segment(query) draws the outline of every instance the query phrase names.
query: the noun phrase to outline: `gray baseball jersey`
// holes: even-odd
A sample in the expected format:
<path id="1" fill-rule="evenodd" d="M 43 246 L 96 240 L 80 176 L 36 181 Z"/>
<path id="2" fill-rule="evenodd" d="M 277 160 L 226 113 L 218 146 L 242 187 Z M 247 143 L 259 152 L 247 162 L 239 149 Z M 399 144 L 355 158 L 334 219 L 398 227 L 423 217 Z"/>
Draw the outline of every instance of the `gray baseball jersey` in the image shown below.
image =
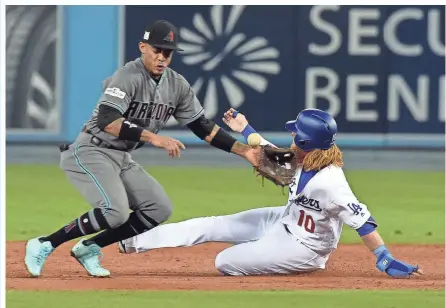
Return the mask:
<path id="1" fill-rule="evenodd" d="M 154 133 L 159 132 L 172 115 L 181 125 L 186 125 L 201 116 L 204 111 L 192 88 L 183 76 L 168 67 L 157 84 L 153 79 L 144 66 L 140 57 L 118 69 L 111 77 L 104 81 L 102 94 L 91 117 L 85 124 L 90 133 L 119 149 L 126 150 L 131 150 L 138 146 L 137 142 L 121 140 L 99 129 L 97 125 L 97 117 L 99 106 L 103 104 L 115 108 L 127 119 Z"/>

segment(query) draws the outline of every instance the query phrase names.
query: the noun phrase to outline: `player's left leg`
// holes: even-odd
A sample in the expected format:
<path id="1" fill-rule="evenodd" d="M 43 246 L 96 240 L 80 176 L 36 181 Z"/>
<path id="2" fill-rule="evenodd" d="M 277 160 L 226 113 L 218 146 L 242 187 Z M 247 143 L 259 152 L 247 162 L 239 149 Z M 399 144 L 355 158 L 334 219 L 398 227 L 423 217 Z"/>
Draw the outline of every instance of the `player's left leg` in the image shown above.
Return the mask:
<path id="1" fill-rule="evenodd" d="M 150 175 L 138 164 L 131 159 L 129 154 L 121 173 L 121 178 L 125 188 L 129 202 L 129 206 L 133 211 L 130 215 L 126 223 L 117 228 L 107 230 L 95 236 L 91 240 L 101 247 L 105 247 L 116 242 L 127 239 L 151 229 L 166 221 L 170 216 L 172 212 L 172 204 L 164 189 L 155 178 Z"/>
<path id="2" fill-rule="evenodd" d="M 153 229 L 128 239 L 122 244 L 120 249 L 125 250 L 126 253 L 139 252 L 143 252 L 159 248 L 174 247 L 191 246 L 207 242 L 224 242 L 237 244 L 256 240 L 263 236 L 270 227 L 279 220 L 283 213 L 285 206 L 278 207 L 266 207 L 248 210 L 234 214 L 218 216 L 200 217 L 191 219 L 176 223 L 165 224 Z"/>
<path id="3" fill-rule="evenodd" d="M 254 275 L 277 274 L 288 274 L 314 271 L 325 268 L 326 258 L 319 255 L 304 245 L 287 232 L 283 224 L 278 221 L 269 231 L 265 236 L 256 241 L 236 245 L 226 249 L 218 254 L 215 261 L 215 265 L 218 271 L 225 275 Z"/>

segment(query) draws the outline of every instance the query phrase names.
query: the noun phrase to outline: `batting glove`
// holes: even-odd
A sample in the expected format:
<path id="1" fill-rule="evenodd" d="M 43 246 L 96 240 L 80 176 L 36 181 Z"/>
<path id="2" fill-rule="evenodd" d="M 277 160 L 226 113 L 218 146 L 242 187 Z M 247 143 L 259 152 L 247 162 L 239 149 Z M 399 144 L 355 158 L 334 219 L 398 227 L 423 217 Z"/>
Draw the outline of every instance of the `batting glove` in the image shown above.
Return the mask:
<path id="1" fill-rule="evenodd" d="M 406 278 L 410 277 L 413 273 L 419 273 L 419 266 L 413 266 L 404 262 L 394 259 L 390 253 L 384 245 L 382 245 L 374 250 L 374 254 L 375 254 L 377 258 L 376 265 L 377 269 L 388 274 L 389 276 L 397 278 Z"/>

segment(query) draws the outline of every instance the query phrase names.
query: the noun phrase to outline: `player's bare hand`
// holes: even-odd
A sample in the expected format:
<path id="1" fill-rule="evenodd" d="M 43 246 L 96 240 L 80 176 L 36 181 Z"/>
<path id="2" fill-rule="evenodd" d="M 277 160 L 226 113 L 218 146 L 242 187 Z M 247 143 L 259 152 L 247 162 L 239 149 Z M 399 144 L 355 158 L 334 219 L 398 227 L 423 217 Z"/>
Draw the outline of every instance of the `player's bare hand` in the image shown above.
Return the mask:
<path id="1" fill-rule="evenodd" d="M 255 147 L 257 148 L 252 148 L 248 149 L 245 153 L 245 158 L 255 167 L 259 166 L 260 160 L 260 154 L 261 148 L 259 147 Z"/>
<path id="2" fill-rule="evenodd" d="M 163 148 L 168 152 L 169 156 L 173 158 L 182 156 L 181 155 L 181 149 L 185 149 L 185 148 L 184 144 L 177 140 L 173 138 L 165 136 L 161 136 L 157 135 L 152 141 L 152 144 L 160 148 Z"/>
<path id="3" fill-rule="evenodd" d="M 246 118 L 243 114 L 239 113 L 235 110 L 235 109 L 231 108 L 229 110 L 225 112 L 222 119 L 225 124 L 235 132 L 237 132 L 241 133 L 248 124 L 248 122 Z"/>

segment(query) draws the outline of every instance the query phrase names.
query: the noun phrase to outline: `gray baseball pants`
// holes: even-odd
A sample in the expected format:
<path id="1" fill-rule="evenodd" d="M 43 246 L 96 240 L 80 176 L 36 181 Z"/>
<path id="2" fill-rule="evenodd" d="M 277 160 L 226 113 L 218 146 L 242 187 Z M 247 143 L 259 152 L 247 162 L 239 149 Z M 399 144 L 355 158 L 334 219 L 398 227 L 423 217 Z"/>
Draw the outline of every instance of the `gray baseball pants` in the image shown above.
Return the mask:
<path id="1" fill-rule="evenodd" d="M 97 147 L 89 142 L 91 135 L 81 133 L 76 142 L 69 146 L 68 150 L 62 152 L 60 166 L 64 171 L 68 179 L 77 189 L 93 208 L 100 208 L 105 219 L 111 228 L 116 228 L 125 223 L 129 219 L 130 210 L 135 211 L 138 219 L 150 229 L 164 222 L 170 217 L 172 210 L 172 204 L 163 187 L 137 163 L 132 160 L 130 153 L 122 151 Z M 101 228 L 92 210 L 88 215 L 94 229 L 99 232 Z"/>

